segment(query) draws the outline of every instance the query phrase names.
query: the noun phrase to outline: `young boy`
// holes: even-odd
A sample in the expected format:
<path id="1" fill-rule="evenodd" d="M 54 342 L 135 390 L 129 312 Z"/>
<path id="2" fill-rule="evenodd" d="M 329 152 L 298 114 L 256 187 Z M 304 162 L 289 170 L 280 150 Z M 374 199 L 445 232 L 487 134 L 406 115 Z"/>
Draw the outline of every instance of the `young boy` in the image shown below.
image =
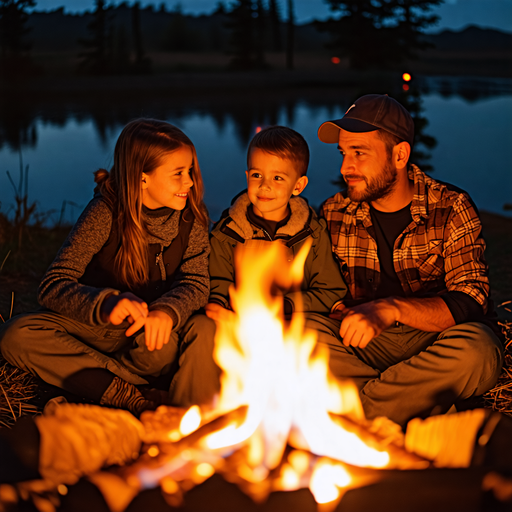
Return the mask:
<path id="1" fill-rule="evenodd" d="M 309 162 L 309 151 L 307 143 L 299 133 L 287 127 L 274 126 L 265 129 L 256 134 L 249 145 L 247 159 L 247 192 L 243 192 L 215 226 L 211 234 L 211 251 L 209 264 L 211 287 L 209 302 L 206 307 L 206 315 L 215 320 L 222 319 L 226 309 L 230 309 L 229 288 L 235 282 L 234 253 L 235 247 L 252 239 L 272 241 L 279 240 L 295 255 L 308 238 L 312 238 L 313 242 L 305 263 L 302 287 L 302 308 L 303 312 L 327 315 L 344 296 L 347 289 L 340 272 L 339 267 L 333 259 L 330 240 L 325 220 L 318 218 L 305 199 L 298 197 L 309 181 L 306 175 Z M 289 315 L 300 306 L 296 302 L 297 293 L 286 293 L 284 297 L 284 312 Z"/>

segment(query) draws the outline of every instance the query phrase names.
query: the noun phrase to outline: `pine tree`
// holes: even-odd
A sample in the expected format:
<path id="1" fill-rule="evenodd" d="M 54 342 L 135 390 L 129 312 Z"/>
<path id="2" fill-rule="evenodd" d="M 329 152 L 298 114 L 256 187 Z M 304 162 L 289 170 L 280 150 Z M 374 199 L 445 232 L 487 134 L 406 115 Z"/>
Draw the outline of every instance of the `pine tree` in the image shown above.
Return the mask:
<path id="1" fill-rule="evenodd" d="M 111 20 L 109 15 L 110 7 L 106 7 L 105 0 L 95 0 L 95 9 L 93 13 L 93 18 L 87 27 L 91 35 L 91 39 L 79 39 L 80 44 L 89 50 L 80 54 L 81 59 L 80 68 L 87 73 L 102 75 L 107 74 L 111 69 L 111 61 L 112 33 L 110 25 Z"/>
<path id="2" fill-rule="evenodd" d="M 294 5 L 293 0 L 287 0 L 288 19 L 287 24 L 287 33 L 286 56 L 286 66 L 289 70 L 294 68 L 294 56 L 295 18 Z"/>
<path id="3" fill-rule="evenodd" d="M 250 69 L 255 66 L 254 51 L 255 28 L 254 24 L 252 0 L 237 0 L 232 9 L 227 15 L 228 17 L 227 28 L 231 29 L 231 36 L 229 41 L 231 58 L 230 67 L 237 69 Z"/>
<path id="4" fill-rule="evenodd" d="M 440 4 L 444 0 L 396 0 L 396 14 L 398 19 L 398 23 L 396 28 L 397 34 L 397 52 L 399 62 L 410 59 L 414 60 L 418 59 L 418 50 L 425 50 L 433 45 L 422 40 L 421 35 L 424 30 L 438 22 L 439 16 L 431 14 L 431 8 Z"/>
<path id="5" fill-rule="evenodd" d="M 214 14 L 226 14 L 228 10 L 227 9 L 223 1 L 221 0 L 217 2 L 216 7 L 213 13 Z"/>
<path id="6" fill-rule="evenodd" d="M 426 48 L 425 43 L 421 41 L 421 31 L 437 21 L 437 17 L 429 14 L 431 8 L 439 4 L 444 0 L 324 0 L 329 4 L 332 11 L 342 15 L 337 19 L 332 18 L 326 22 L 316 22 L 319 30 L 332 32 L 334 39 L 328 46 L 339 51 L 341 55 L 349 57 L 351 67 L 358 69 L 377 67 L 392 67 L 406 59 L 416 55 L 415 50 Z"/>
<path id="7" fill-rule="evenodd" d="M 129 40 L 126 29 L 124 25 L 120 25 L 113 29 L 113 55 L 112 53 L 113 68 L 116 73 L 125 73 L 129 72 L 131 63 L 129 45 Z"/>
<path id="8" fill-rule="evenodd" d="M 0 70 L 3 76 L 16 75 L 20 74 L 30 68 L 30 60 L 28 53 L 32 45 L 26 41 L 26 36 L 30 30 L 25 26 L 28 19 L 27 9 L 36 5 L 34 0 L 0 0 Z"/>
<path id="9" fill-rule="evenodd" d="M 253 12 L 253 18 L 256 14 L 255 24 L 256 24 L 255 30 L 256 34 L 255 47 L 255 63 L 257 68 L 265 68 L 264 55 L 264 42 L 266 39 L 265 35 L 266 31 L 266 24 L 267 12 L 263 4 L 263 0 L 256 0 L 255 10 Z"/>
<path id="10" fill-rule="evenodd" d="M 134 72 L 139 73 L 149 73 L 151 70 L 151 59 L 145 55 L 142 39 L 141 17 L 140 12 L 140 4 L 137 0 L 132 7 L 132 32 L 135 55 L 135 59 L 133 67 Z"/>
<path id="11" fill-rule="evenodd" d="M 373 66 L 382 62 L 379 47 L 375 48 L 375 42 L 378 38 L 378 30 L 376 25 L 382 23 L 383 12 L 379 12 L 379 6 L 372 0 L 325 0 L 329 3 L 331 11 L 342 14 L 338 19 L 331 18 L 325 23 L 317 22 L 317 28 L 323 31 L 331 32 L 333 39 L 327 46 L 338 51 L 340 55 L 349 57 L 351 67 L 358 69 Z"/>
<path id="12" fill-rule="evenodd" d="M 282 51 L 281 21 L 281 14 L 279 9 L 279 5 L 277 0 L 269 0 L 268 7 L 268 16 L 271 27 L 272 35 L 272 50 L 276 52 Z"/>
<path id="13" fill-rule="evenodd" d="M 192 37 L 187 25 L 187 21 L 183 13 L 183 8 L 181 2 L 176 3 L 171 12 L 172 16 L 172 19 L 169 26 L 167 40 L 164 45 L 165 49 L 172 51 L 185 51 L 190 50 L 193 46 L 194 39 Z"/>

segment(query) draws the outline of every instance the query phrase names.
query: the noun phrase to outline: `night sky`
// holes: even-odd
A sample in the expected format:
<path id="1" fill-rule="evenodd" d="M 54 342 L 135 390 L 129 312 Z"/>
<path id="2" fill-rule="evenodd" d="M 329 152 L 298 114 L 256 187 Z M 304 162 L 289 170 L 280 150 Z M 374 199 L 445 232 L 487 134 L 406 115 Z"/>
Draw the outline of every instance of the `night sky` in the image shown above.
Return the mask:
<path id="1" fill-rule="evenodd" d="M 441 17 L 440 23 L 432 31 L 448 28 L 457 30 L 471 24 L 475 24 L 484 27 L 496 28 L 512 32 L 512 0 L 446 0 L 443 4 L 433 11 Z M 326 2 L 322 0 L 295 0 L 297 22 L 302 23 L 315 19 L 325 19 L 330 13 Z M 94 4 L 93 0 L 36 0 L 36 10 L 50 10 L 64 5 L 66 12 L 80 12 L 92 8 Z M 211 13 L 217 4 L 217 0 L 181 0 L 183 12 L 193 14 Z M 142 0 L 140 4 L 145 5 L 149 4 L 160 5 L 163 0 Z M 165 0 L 164 2 L 170 9 L 178 3 L 177 0 Z M 285 0 L 280 0 L 282 10 L 284 12 Z M 224 3 L 229 6 L 229 1 Z M 112 2 L 116 4 L 121 2 Z"/>

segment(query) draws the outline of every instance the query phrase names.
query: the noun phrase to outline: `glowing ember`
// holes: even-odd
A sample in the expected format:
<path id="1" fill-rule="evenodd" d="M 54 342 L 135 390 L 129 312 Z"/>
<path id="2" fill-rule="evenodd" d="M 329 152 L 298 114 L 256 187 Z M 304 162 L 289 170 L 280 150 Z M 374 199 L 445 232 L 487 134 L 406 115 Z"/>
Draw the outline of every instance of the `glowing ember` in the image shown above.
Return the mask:
<path id="1" fill-rule="evenodd" d="M 336 501 L 340 496 L 340 489 L 348 486 L 351 482 L 351 477 L 345 468 L 340 464 L 334 464 L 326 460 L 320 459 L 313 472 L 310 483 L 310 489 L 317 503 L 326 503 Z"/>
<path id="2" fill-rule="evenodd" d="M 196 405 L 191 407 L 190 407 L 183 417 L 180 423 L 179 431 L 182 436 L 185 436 L 193 432 L 200 426 L 201 420 L 201 415 L 200 408 Z"/>

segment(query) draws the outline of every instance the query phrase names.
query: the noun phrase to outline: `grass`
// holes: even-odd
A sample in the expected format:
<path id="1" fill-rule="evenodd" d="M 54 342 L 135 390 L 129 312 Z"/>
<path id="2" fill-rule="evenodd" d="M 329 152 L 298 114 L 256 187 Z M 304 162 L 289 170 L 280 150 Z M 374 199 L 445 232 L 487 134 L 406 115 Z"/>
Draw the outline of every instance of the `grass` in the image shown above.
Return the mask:
<path id="1" fill-rule="evenodd" d="M 495 387 L 484 395 L 485 406 L 496 411 L 512 416 L 512 322 L 502 322 L 502 328 L 506 338 L 505 348 L 504 365 L 501 375 Z"/>
<path id="2" fill-rule="evenodd" d="M 19 369 L 8 364 L 0 356 L 0 428 L 10 427 L 22 416 L 37 414 L 38 410 L 37 406 L 32 402 L 37 398 L 38 389 L 38 385 L 35 379 L 29 374 Z"/>

